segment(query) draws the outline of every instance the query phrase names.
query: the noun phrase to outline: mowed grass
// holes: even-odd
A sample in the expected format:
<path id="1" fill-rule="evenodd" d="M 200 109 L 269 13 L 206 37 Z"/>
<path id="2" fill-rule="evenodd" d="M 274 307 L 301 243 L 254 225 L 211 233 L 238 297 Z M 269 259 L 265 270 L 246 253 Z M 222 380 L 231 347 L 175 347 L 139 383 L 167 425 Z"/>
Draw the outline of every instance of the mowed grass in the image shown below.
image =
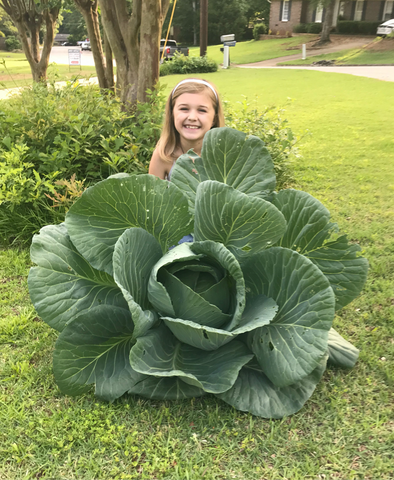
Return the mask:
<path id="1" fill-rule="evenodd" d="M 246 64 L 294 54 L 298 53 L 302 49 L 301 45 L 312 39 L 310 35 L 281 39 L 275 38 L 256 41 L 252 40 L 243 42 L 237 42 L 235 47 L 230 47 L 230 57 L 231 63 L 240 64 Z M 207 57 L 220 64 L 223 62 L 223 53 L 219 50 L 224 46 L 221 44 L 207 47 Z M 191 47 L 189 50 L 189 56 L 200 56 L 200 51 L 199 47 Z M 290 47 L 297 47 L 299 48 L 288 50 Z"/>
<path id="2" fill-rule="evenodd" d="M 361 350 L 360 359 L 353 370 L 328 369 L 312 397 L 298 414 L 279 420 L 267 420 L 237 411 L 214 397 L 175 402 L 150 401 L 125 397 L 113 404 L 101 403 L 91 393 L 75 398 L 62 396 L 52 377 L 51 360 L 56 334 L 37 317 L 29 301 L 26 280 L 30 263 L 28 252 L 9 249 L 0 251 L 0 442 L 0 478 L 17 480 L 37 478 L 63 480 L 123 479 L 264 480 L 344 479 L 392 480 L 394 476 L 394 374 L 394 295 L 393 288 L 394 266 L 394 165 L 392 143 L 393 104 L 387 101 L 392 91 L 392 83 L 340 74 L 301 71 L 231 69 L 203 76 L 216 84 L 223 97 L 233 103 L 243 100 L 246 93 L 251 103 L 263 105 L 287 105 L 285 115 L 296 133 L 310 131 L 303 141 L 303 157 L 295 166 L 298 187 L 320 199 L 331 210 L 332 218 L 351 239 L 360 243 L 370 263 L 368 282 L 361 296 L 339 313 L 335 320 L 337 330 Z M 171 76 L 161 80 L 168 92 L 183 76 Z"/>
<path id="3" fill-rule="evenodd" d="M 18 87 L 29 86 L 32 84 L 31 70 L 28 61 L 23 53 L 0 52 L 0 90 Z M 77 75 L 80 76 L 87 76 L 96 75 L 95 66 L 82 66 L 82 70 L 79 67 L 50 63 L 48 67 L 48 79 L 55 81 L 62 81 L 69 80 Z"/>

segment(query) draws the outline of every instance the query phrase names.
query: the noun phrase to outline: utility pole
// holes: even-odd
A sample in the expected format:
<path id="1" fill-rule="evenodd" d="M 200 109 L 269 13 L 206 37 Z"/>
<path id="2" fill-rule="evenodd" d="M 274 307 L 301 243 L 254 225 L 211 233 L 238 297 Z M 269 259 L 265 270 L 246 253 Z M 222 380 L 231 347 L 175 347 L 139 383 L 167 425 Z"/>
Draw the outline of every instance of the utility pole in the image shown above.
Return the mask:
<path id="1" fill-rule="evenodd" d="M 207 52 L 208 34 L 208 0 L 200 0 L 200 56 L 205 56 Z"/>

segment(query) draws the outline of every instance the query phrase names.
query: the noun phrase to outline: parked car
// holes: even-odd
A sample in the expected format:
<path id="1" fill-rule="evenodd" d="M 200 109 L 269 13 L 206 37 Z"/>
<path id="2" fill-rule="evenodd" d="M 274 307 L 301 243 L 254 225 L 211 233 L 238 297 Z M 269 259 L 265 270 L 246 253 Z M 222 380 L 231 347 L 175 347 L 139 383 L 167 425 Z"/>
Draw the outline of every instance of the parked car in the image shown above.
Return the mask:
<path id="1" fill-rule="evenodd" d="M 174 40 L 167 40 L 167 42 L 165 47 L 164 49 L 165 41 L 163 38 L 160 43 L 160 59 L 162 58 L 163 48 L 164 50 L 164 55 L 163 59 L 166 60 L 171 58 L 176 54 L 174 53 L 178 52 L 186 56 L 190 55 L 189 54 L 189 48 L 185 47 L 178 47 L 176 41 Z"/>
<path id="2" fill-rule="evenodd" d="M 377 33 L 378 36 L 385 36 L 390 34 L 394 32 L 394 19 L 391 19 L 387 21 L 378 26 Z"/>
<path id="3" fill-rule="evenodd" d="M 74 46 L 77 44 L 73 42 L 70 42 L 66 41 L 68 42 L 64 42 L 60 45 L 63 46 Z"/>
<path id="4" fill-rule="evenodd" d="M 91 46 L 90 42 L 83 42 L 81 45 L 81 49 L 82 51 L 87 50 L 91 51 Z"/>

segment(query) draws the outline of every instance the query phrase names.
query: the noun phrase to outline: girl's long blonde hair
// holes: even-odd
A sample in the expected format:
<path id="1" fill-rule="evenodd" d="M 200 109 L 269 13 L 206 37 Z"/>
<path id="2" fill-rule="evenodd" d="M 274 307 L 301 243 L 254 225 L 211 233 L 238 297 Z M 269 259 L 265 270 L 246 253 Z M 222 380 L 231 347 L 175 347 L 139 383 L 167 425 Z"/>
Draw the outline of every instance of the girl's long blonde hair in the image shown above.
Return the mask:
<path id="1" fill-rule="evenodd" d="M 180 147 L 180 138 L 179 134 L 175 128 L 174 122 L 173 109 L 177 98 L 184 93 L 207 93 L 211 99 L 215 112 L 214 123 L 212 128 L 219 127 L 223 127 L 225 123 L 222 104 L 216 88 L 213 84 L 204 80 L 204 82 L 209 83 L 215 91 L 202 83 L 193 82 L 191 78 L 191 81 L 175 86 L 170 95 L 166 103 L 163 128 L 157 147 L 158 152 L 161 159 L 170 162 L 174 162 L 176 149 Z"/>

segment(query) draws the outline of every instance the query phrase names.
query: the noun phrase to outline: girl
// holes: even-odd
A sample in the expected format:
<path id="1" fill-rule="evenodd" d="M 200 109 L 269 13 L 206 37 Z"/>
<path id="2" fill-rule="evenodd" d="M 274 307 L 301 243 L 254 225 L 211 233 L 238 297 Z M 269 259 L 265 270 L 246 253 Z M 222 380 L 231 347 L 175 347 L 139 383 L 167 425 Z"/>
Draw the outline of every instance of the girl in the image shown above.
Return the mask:
<path id="1" fill-rule="evenodd" d="M 163 179 L 170 179 L 170 172 L 177 158 L 191 149 L 200 156 L 204 134 L 212 128 L 224 126 L 224 118 L 222 106 L 219 96 L 214 86 L 205 80 L 189 78 L 182 81 L 174 87 L 166 103 L 164 123 L 162 134 L 150 161 L 149 173 Z"/>

